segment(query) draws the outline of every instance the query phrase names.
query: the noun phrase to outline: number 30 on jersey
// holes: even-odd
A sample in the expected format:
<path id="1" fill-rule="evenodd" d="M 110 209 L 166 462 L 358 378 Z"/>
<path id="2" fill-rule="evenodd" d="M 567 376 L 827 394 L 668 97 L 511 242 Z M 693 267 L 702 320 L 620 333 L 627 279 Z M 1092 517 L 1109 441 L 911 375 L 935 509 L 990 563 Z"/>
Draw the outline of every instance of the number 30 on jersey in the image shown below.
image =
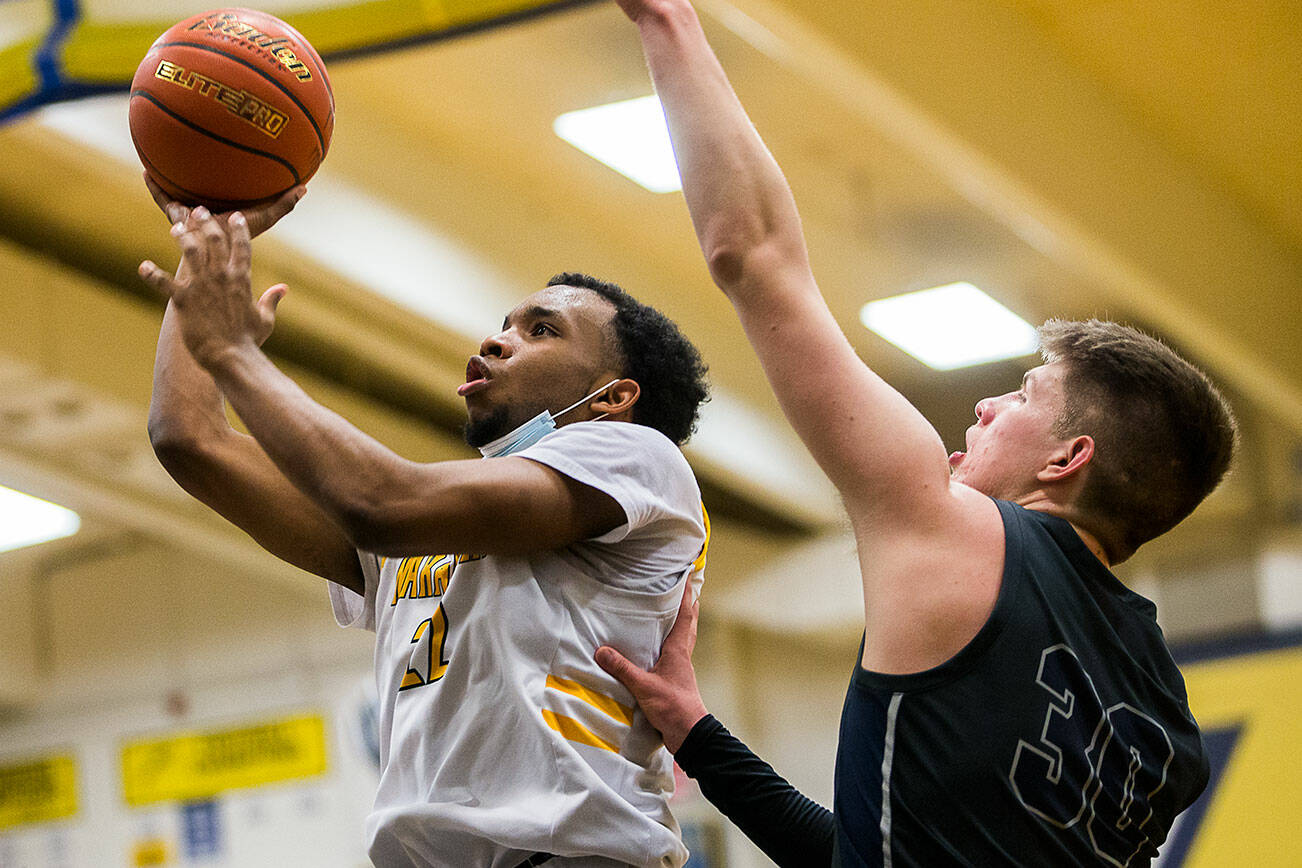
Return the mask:
<path id="1" fill-rule="evenodd" d="M 1089 676 L 1071 648 L 1057 644 L 1043 651 L 1036 683 L 1051 695 L 1038 745 L 1019 741 L 1009 775 L 1010 783 L 1024 807 L 1052 825 L 1065 830 L 1084 820 L 1094 851 L 1111 865 L 1126 866 L 1142 851 L 1156 852 L 1143 830 L 1153 814 L 1150 801 L 1165 784 L 1168 765 L 1174 753 L 1168 734 L 1155 720 L 1125 702 L 1104 708 Z"/>

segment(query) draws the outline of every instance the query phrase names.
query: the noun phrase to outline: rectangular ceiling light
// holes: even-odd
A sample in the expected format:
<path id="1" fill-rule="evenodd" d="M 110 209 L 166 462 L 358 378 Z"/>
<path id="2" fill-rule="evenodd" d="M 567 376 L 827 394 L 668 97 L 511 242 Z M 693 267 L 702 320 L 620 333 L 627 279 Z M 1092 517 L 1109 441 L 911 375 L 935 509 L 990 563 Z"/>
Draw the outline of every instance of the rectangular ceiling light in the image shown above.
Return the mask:
<path id="1" fill-rule="evenodd" d="M 80 518 L 76 513 L 63 507 L 0 485 L 0 552 L 46 542 L 75 534 L 80 526 Z"/>
<path id="2" fill-rule="evenodd" d="M 681 183 L 659 97 L 652 95 L 561 114 L 553 123 L 557 135 L 580 150 L 653 192 L 666 193 L 681 190 Z"/>
<path id="3" fill-rule="evenodd" d="M 871 302 L 861 309 L 860 318 L 863 325 L 925 364 L 937 370 L 950 370 L 1034 353 L 1038 346 L 1036 329 L 969 282 L 960 282 Z"/>

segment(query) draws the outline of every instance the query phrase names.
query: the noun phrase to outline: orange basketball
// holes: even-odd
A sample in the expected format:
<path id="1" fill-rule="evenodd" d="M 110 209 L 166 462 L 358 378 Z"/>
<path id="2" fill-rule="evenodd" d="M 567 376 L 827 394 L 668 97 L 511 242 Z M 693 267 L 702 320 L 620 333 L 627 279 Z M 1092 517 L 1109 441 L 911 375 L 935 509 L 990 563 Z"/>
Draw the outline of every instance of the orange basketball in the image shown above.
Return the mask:
<path id="1" fill-rule="evenodd" d="M 317 52 L 296 30 L 274 16 L 251 9 L 231 8 L 211 11 L 180 22 L 164 33 L 150 48 L 132 80 L 129 119 L 133 142 L 147 172 L 160 187 L 178 200 L 222 212 L 268 199 L 310 179 L 328 151 L 334 120 L 333 95 L 325 68 Z"/>

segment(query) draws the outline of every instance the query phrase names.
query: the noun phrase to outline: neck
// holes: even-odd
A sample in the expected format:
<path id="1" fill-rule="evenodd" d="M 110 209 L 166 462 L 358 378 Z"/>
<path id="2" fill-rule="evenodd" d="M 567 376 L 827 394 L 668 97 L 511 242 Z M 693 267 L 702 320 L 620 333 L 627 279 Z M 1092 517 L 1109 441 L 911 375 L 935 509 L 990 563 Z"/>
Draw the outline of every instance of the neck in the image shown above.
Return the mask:
<path id="1" fill-rule="evenodd" d="M 1073 528 L 1089 550 L 1095 555 L 1102 564 L 1110 569 L 1111 564 L 1107 554 L 1104 548 L 1095 536 L 1074 522 L 1070 522 Z"/>
<path id="2" fill-rule="evenodd" d="M 1014 501 L 1027 509 L 1044 512 L 1067 520 L 1089 550 L 1102 564 L 1110 569 L 1112 565 L 1105 548 L 1097 537 L 1078 523 L 1066 508 L 1042 491 L 1038 491 Z"/>

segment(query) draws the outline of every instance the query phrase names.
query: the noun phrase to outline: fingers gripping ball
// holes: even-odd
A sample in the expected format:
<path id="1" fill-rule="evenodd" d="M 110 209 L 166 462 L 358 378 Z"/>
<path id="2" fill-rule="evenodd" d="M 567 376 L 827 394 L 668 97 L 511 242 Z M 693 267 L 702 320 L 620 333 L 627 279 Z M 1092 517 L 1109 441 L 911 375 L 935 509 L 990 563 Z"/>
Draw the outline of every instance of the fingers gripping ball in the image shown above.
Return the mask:
<path id="1" fill-rule="evenodd" d="M 270 199 L 307 180 L 316 172 L 328 149 L 334 122 L 334 101 L 325 67 L 315 50 L 296 30 L 274 16 L 250 9 L 230 8 L 203 13 L 178 23 L 156 40 L 139 66 L 132 83 L 129 117 L 133 143 L 150 177 L 169 195 L 188 204 L 205 204 L 214 211 L 227 211 Z"/>

